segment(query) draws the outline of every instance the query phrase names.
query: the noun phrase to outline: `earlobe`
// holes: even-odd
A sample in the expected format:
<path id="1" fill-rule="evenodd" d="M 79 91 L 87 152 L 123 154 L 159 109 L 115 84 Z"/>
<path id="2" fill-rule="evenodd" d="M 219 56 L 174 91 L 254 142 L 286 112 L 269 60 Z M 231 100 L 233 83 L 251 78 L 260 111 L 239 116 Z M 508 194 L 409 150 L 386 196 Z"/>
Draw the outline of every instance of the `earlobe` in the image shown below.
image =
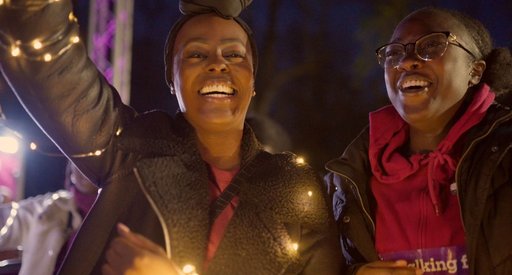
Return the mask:
<path id="1" fill-rule="evenodd" d="M 486 67 L 486 65 L 485 61 L 481 60 L 477 60 L 479 61 L 475 61 L 472 65 L 472 69 L 470 73 L 469 72 L 470 77 L 468 85 L 470 87 L 478 84 L 480 81 L 482 77 Z"/>

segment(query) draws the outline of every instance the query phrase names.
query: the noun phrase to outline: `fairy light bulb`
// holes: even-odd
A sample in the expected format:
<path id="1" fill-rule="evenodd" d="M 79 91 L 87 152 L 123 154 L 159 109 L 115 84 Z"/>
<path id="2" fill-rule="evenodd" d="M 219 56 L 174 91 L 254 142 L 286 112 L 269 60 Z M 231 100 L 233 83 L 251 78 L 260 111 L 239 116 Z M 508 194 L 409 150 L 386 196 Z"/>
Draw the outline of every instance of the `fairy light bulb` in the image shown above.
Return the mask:
<path id="1" fill-rule="evenodd" d="M 37 148 L 37 144 L 33 142 L 31 142 L 30 145 L 30 149 L 32 150 L 36 150 Z"/>
<path id="2" fill-rule="evenodd" d="M 295 161 L 296 161 L 297 164 L 301 165 L 305 164 L 305 159 L 303 157 L 299 156 L 298 156 Z"/>
<path id="3" fill-rule="evenodd" d="M 69 14 L 68 18 L 71 22 L 72 21 L 76 22 L 77 20 L 77 19 L 72 12 L 70 13 Z"/>
<path id="4" fill-rule="evenodd" d="M 32 44 L 33 48 L 37 50 L 41 49 L 43 45 L 42 44 L 39 40 L 34 40 Z"/>
<path id="5" fill-rule="evenodd" d="M 21 53 L 21 51 L 19 47 L 15 46 L 14 45 L 11 49 L 11 55 L 14 57 L 18 57 Z"/>
<path id="6" fill-rule="evenodd" d="M 72 36 L 70 40 L 71 43 L 78 43 L 80 40 L 81 39 L 77 36 Z"/>
<path id="7" fill-rule="evenodd" d="M 46 53 L 45 55 L 44 53 L 43 60 L 46 62 L 48 62 L 52 60 L 52 55 L 48 53 Z"/>
<path id="8" fill-rule="evenodd" d="M 195 266 L 190 264 L 187 264 L 183 266 L 182 271 L 186 274 L 190 274 L 194 272 L 195 270 Z"/>

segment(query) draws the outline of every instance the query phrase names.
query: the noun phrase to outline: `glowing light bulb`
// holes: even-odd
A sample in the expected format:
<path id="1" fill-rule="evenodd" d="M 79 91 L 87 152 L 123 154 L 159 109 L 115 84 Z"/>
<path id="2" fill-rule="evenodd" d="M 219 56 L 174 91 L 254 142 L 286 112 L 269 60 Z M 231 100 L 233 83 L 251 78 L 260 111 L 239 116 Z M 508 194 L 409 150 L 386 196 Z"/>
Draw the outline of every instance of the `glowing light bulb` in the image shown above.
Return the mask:
<path id="1" fill-rule="evenodd" d="M 80 40 L 81 39 L 77 36 L 72 36 L 70 40 L 72 44 L 73 43 L 78 43 Z"/>
<path id="2" fill-rule="evenodd" d="M 69 21 L 77 22 L 77 19 L 75 15 L 71 12 L 68 17 Z"/>
<path id="3" fill-rule="evenodd" d="M 21 51 L 19 47 L 15 46 L 14 45 L 11 49 L 11 55 L 14 57 L 16 57 L 20 55 L 21 53 Z"/>
<path id="4" fill-rule="evenodd" d="M 94 153 L 95 156 L 100 156 L 102 154 L 101 150 L 96 150 Z"/>
<path id="5" fill-rule="evenodd" d="M 195 266 L 190 264 L 187 264 L 183 266 L 182 270 L 185 274 L 189 274 L 195 271 Z"/>
<path id="6" fill-rule="evenodd" d="M 312 191 L 308 191 L 308 196 L 311 197 L 312 197 L 313 193 Z"/>
<path id="7" fill-rule="evenodd" d="M 36 144 L 33 142 L 31 142 L 29 147 L 30 147 L 31 150 L 36 150 L 37 148 L 37 144 Z"/>
<path id="8" fill-rule="evenodd" d="M 52 60 L 52 55 L 48 53 L 43 56 L 43 60 L 46 62 L 48 62 Z"/>
<path id="9" fill-rule="evenodd" d="M 42 44 L 39 40 L 34 40 L 32 44 L 33 48 L 37 50 L 42 48 L 43 45 Z"/>
<path id="10" fill-rule="evenodd" d="M 303 157 L 299 156 L 298 156 L 295 161 L 296 161 L 297 164 L 301 165 L 305 164 L 305 159 Z"/>

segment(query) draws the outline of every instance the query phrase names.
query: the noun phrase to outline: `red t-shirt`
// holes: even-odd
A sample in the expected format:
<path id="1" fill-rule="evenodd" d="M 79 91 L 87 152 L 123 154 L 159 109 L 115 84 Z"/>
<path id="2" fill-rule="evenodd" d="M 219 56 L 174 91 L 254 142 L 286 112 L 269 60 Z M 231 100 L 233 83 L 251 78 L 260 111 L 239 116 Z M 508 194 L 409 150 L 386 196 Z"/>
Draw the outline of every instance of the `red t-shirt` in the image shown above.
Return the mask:
<path id="1" fill-rule="evenodd" d="M 227 207 L 219 215 L 212 225 L 210 232 L 210 234 L 205 263 L 205 271 L 207 266 L 212 259 L 223 237 L 228 224 L 233 215 L 238 203 L 238 196 L 235 196 Z M 231 182 L 233 178 L 239 170 L 239 168 L 231 170 L 222 170 L 210 165 L 211 171 L 215 180 L 210 182 L 209 186 L 210 194 L 210 205 L 214 202 L 221 193 Z"/>

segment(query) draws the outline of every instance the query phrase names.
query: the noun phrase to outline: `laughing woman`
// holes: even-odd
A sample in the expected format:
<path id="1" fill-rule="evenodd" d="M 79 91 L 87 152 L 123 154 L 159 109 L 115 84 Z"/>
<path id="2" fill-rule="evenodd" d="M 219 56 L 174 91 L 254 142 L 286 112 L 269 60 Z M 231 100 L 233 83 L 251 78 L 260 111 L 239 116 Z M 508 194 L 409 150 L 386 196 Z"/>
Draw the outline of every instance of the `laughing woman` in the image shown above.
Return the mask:
<path id="1" fill-rule="evenodd" d="M 422 271 L 426 274 L 512 274 L 512 163 L 512 113 L 509 108 L 496 102 L 495 96 L 512 88 L 512 60 L 509 49 L 493 49 L 488 31 L 477 21 L 457 12 L 432 8 L 424 8 L 409 15 L 398 24 L 389 43 L 377 49 L 378 60 L 384 71 L 387 93 L 392 105 L 371 113 L 369 127 L 349 146 L 341 157 L 330 162 L 325 166 L 330 172 L 326 177 L 334 205 L 334 215 L 341 233 L 341 243 L 351 274 L 414 274 Z"/>
<path id="2" fill-rule="evenodd" d="M 181 110 L 175 118 L 159 111 L 140 114 L 123 104 L 114 88 L 99 74 L 76 36 L 77 26 L 71 11 L 71 1 L 12 1 L 0 6 L 0 29 L 3 43 L 2 72 L 29 113 L 67 156 L 93 181 L 104 188 L 81 229 L 61 269 L 60 274 L 159 274 L 185 273 L 194 274 L 339 274 L 341 258 L 335 228 L 321 184 L 311 169 L 299 162 L 290 154 L 270 154 L 263 151 L 244 121 L 254 90 L 254 79 L 257 62 L 255 41 L 249 28 L 237 15 L 251 1 L 182 1 L 180 7 L 185 14 L 171 28 L 166 47 L 166 77 L 172 93 L 176 95 Z"/>

